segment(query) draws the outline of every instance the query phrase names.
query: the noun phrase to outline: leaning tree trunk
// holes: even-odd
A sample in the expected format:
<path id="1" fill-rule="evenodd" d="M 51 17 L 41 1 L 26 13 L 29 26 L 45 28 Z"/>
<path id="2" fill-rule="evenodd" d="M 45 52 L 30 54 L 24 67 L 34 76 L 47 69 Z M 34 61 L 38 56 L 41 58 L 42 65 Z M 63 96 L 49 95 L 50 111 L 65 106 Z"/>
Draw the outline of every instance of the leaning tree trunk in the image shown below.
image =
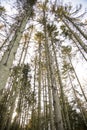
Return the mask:
<path id="1" fill-rule="evenodd" d="M 83 120 L 87 128 L 87 123 L 86 118 L 81 105 L 80 101 L 77 96 L 76 92 L 73 85 L 72 80 L 70 76 L 70 73 L 68 71 L 68 75 L 72 89 L 75 96 L 76 101 L 80 111 L 82 115 Z"/>
<path id="2" fill-rule="evenodd" d="M 78 42 L 79 44 L 86 53 L 87 53 L 87 47 L 83 42 L 79 36 L 78 37 L 77 33 L 74 32 L 64 20 L 62 20 L 63 22 L 69 30 L 71 33 L 75 38 Z"/>
<path id="3" fill-rule="evenodd" d="M 7 52 L 8 54 L 7 50 L 6 52 L 2 58 L 0 65 L 0 90 L 4 88 L 6 84 L 7 79 L 9 75 L 10 70 L 14 59 L 15 54 L 19 45 L 20 39 L 21 41 L 22 34 L 24 30 L 26 25 L 31 13 L 31 8 L 30 11 L 28 14 L 29 15 L 25 15 L 22 22 L 18 32 L 17 31 L 16 38 L 15 37 L 13 41 L 11 41 L 12 47 L 10 51 L 10 55 L 9 58 L 7 56 Z M 7 64 L 5 64 L 5 62 L 7 59 L 7 57 L 8 59 Z"/>
<path id="4" fill-rule="evenodd" d="M 77 75 L 73 65 L 71 60 L 69 56 L 68 54 L 68 56 L 69 60 L 72 67 L 74 73 L 79 84 L 79 86 L 81 90 L 85 100 L 87 103 L 87 98 L 85 94 L 81 84 Z"/>
<path id="5" fill-rule="evenodd" d="M 65 18 L 72 23 L 75 28 L 80 32 L 85 39 L 87 39 L 87 35 L 79 28 L 80 27 L 76 25 L 71 18 L 65 15 L 64 16 Z"/>
<path id="6" fill-rule="evenodd" d="M 66 117 L 66 111 L 65 104 L 64 93 L 62 80 L 60 71 L 59 67 L 59 63 L 57 57 L 55 48 L 52 38 L 51 39 L 52 49 L 53 49 L 55 61 L 57 69 L 58 79 L 58 80 L 60 87 L 60 95 L 62 96 L 60 96 L 62 100 L 61 107 L 62 105 L 62 112 L 64 120 L 63 118 L 64 122 L 65 129 L 66 128 L 68 128 L 70 130 L 70 127 L 68 126 L 70 126 L 68 121 Z"/>
<path id="7" fill-rule="evenodd" d="M 87 59 L 85 55 L 83 53 L 80 47 L 77 42 L 73 36 L 70 37 L 78 49 L 79 51 L 82 55 L 85 60 L 86 62 L 87 60 Z"/>

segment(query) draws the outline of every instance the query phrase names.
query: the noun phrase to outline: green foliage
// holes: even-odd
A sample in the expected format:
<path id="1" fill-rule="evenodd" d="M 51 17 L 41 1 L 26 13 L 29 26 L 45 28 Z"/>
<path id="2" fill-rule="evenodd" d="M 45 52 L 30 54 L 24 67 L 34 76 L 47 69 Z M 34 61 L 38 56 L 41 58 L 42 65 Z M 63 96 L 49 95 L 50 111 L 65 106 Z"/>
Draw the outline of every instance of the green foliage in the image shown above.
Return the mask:
<path id="1" fill-rule="evenodd" d="M 51 38 L 51 40 L 55 42 L 58 41 L 57 37 L 59 33 L 59 32 L 56 25 L 52 24 L 47 24 L 47 30 L 49 38 Z"/>
<path id="2" fill-rule="evenodd" d="M 0 16 L 6 11 L 4 7 L 2 6 L 0 6 Z"/>
<path id="3" fill-rule="evenodd" d="M 33 14 L 33 6 L 36 4 L 37 0 L 17 0 L 18 5 L 22 7 L 22 9 L 28 12 L 31 7 L 32 10 L 31 14 Z"/>
<path id="4" fill-rule="evenodd" d="M 72 47 L 68 45 L 69 46 L 62 46 L 62 54 L 69 55 L 71 53 L 72 49 Z"/>
<path id="5" fill-rule="evenodd" d="M 56 93 L 58 89 L 59 96 L 59 88 L 54 87 L 54 85 L 57 86 L 62 87 L 60 83 L 57 80 L 55 72 L 59 73 L 56 71 L 57 65 L 55 61 L 59 59 L 59 69 L 62 68 L 62 73 L 64 77 L 60 80 L 63 80 L 63 78 L 68 79 L 67 75 L 68 77 L 67 71 L 69 71 L 73 72 L 73 67 L 71 67 L 69 62 L 66 61 L 66 59 L 67 55 L 71 55 L 72 47 L 70 46 L 62 46 L 62 42 L 60 46 L 55 44 L 54 47 L 55 52 L 55 56 L 52 48 L 52 44 L 51 42 L 55 43 L 55 41 L 58 41 L 57 37 L 62 38 L 59 34 L 58 27 L 60 26 L 61 31 L 62 31 L 61 35 L 65 38 L 67 38 L 71 39 L 71 33 L 66 25 L 57 26 L 55 20 L 53 24 L 53 22 L 48 22 L 50 21 L 48 16 L 49 10 L 50 8 L 46 6 L 46 4 L 47 0 L 44 4 L 38 4 L 38 6 L 41 12 L 41 16 L 43 13 L 44 15 L 40 17 L 38 21 L 43 31 L 37 31 L 35 34 L 35 39 L 39 44 L 43 43 L 43 45 L 41 45 L 41 62 L 40 60 L 41 68 L 41 75 L 38 70 L 39 66 L 38 62 L 39 54 L 37 50 L 37 54 L 36 69 L 34 80 L 35 80 L 34 85 L 32 85 L 30 72 L 31 70 L 29 64 L 24 64 L 16 66 L 13 68 L 11 77 L 12 81 L 11 87 L 10 91 L 6 96 L 4 95 L 0 103 L 0 123 L 1 123 L 7 122 L 5 126 L 6 128 L 3 130 L 8 129 L 9 116 L 11 119 L 12 117 L 11 118 L 9 113 L 13 111 L 10 109 L 14 107 L 17 114 L 14 120 L 10 125 L 10 130 L 21 130 L 23 129 L 28 130 L 32 130 L 34 125 L 35 129 L 33 130 L 38 130 L 38 124 L 39 116 L 38 112 L 39 106 L 37 102 L 41 97 L 41 116 L 40 114 L 41 127 L 43 130 L 46 123 L 50 124 L 50 117 L 49 108 L 50 106 L 49 99 L 55 98 L 53 96 L 56 94 L 58 96 L 55 92 L 53 95 L 53 91 L 54 89 Z M 67 101 L 65 105 L 67 106 L 67 111 L 72 129 L 73 130 L 79 130 L 81 129 L 85 130 L 85 124 L 82 118 L 82 117 L 81 113 L 76 111 L 77 108 L 78 110 L 78 105 L 76 109 Z M 60 19 L 61 22 L 64 18 L 65 18 L 65 22 L 69 22 L 65 17 L 66 16 L 70 17 L 71 16 L 70 11 L 72 10 L 72 6 L 70 5 L 61 6 L 54 8 L 54 4 L 52 10 L 56 18 Z M 37 0 L 18 0 L 21 4 L 22 10 L 26 16 L 27 12 L 31 11 L 31 14 L 33 17 L 34 13 L 33 6 L 34 6 Z M 37 94 L 39 89 L 38 80 L 41 82 L 41 96 L 38 100 L 38 94 Z M 20 124 L 21 121 L 23 117 L 23 121 L 25 124 L 28 119 L 27 124 L 25 129 L 23 125 L 22 128 Z M 52 105 L 52 112 L 54 112 L 55 106 L 54 106 L 56 100 L 51 102 L 53 103 Z M 48 45 L 48 53 L 46 54 L 44 45 Z M 5 10 L 3 7 L 0 7 L 0 13 L 2 14 Z M 53 97 L 49 98 L 49 95 L 48 88 L 52 92 L 52 96 Z M 47 68 L 46 65 L 46 56 L 49 58 L 47 58 L 49 61 L 47 62 L 52 64 L 48 65 L 47 63 Z M 61 100 L 61 95 L 60 97 L 60 102 L 62 110 L 63 112 L 62 104 L 63 100 Z M 72 100 L 73 104 L 77 104 L 77 100 Z M 62 61 L 61 58 L 60 54 L 64 55 Z M 60 69 L 60 74 L 59 78 L 61 78 L 62 77 Z M 43 86 L 47 87 L 46 88 L 45 92 L 44 90 Z M 32 20 L 30 19 L 29 23 L 31 24 Z M 6 111 L 9 115 L 7 118 Z M 7 102 L 6 98 L 10 100 Z M 42 104 L 42 99 L 43 101 L 44 107 Z M 52 74 L 53 78 L 50 78 Z M 30 111 L 30 115 L 28 117 L 28 115 Z M 48 73 L 49 76 L 47 76 L 47 71 Z M 62 63 L 63 59 L 64 61 L 62 65 Z M 61 114 L 61 110 L 59 109 L 59 110 Z M 54 119 L 54 115 L 53 115 L 53 121 Z M 84 109 L 85 113 L 87 112 Z M 75 79 L 74 77 L 71 79 Z M 33 88 L 34 86 L 35 84 L 35 88 Z M 0 124 L 0 128 L 1 128 L 1 124 Z M 43 16 L 46 15 L 46 17 Z M 36 7 L 35 10 L 36 12 Z M 30 41 L 31 43 L 31 38 Z M 44 41 L 47 40 L 46 42 Z M 24 50 L 25 52 L 25 47 Z M 66 88 L 66 83 L 65 86 Z M 6 104 L 9 103 L 8 105 Z M 34 118 L 34 123 L 33 121 Z"/>
<path id="6" fill-rule="evenodd" d="M 44 34 L 43 33 L 38 31 L 35 35 L 34 38 L 37 42 L 38 41 L 39 44 L 41 44 L 41 43 L 44 38 Z"/>
<path id="7" fill-rule="evenodd" d="M 36 0 L 26 0 L 24 1 L 26 5 L 28 5 L 32 6 L 38 1 Z M 23 2 L 23 0 L 18 0 L 21 2 Z"/>
<path id="8" fill-rule="evenodd" d="M 61 35 L 65 35 L 64 36 L 69 38 L 70 39 L 72 34 L 71 33 L 67 28 L 65 25 L 61 25 L 60 28 L 62 31 Z"/>

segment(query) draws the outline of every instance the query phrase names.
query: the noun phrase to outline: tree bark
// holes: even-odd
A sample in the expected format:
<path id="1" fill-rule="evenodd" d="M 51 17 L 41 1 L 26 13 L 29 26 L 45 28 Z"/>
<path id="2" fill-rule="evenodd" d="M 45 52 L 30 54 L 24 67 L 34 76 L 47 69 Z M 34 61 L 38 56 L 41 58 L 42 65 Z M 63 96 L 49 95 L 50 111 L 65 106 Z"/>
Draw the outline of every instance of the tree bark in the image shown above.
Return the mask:
<path id="1" fill-rule="evenodd" d="M 64 20 L 62 20 L 63 22 L 72 34 L 78 42 L 84 51 L 87 53 L 87 45 L 85 45 L 81 39 L 77 34 L 77 33 L 74 32 Z"/>
<path id="2" fill-rule="evenodd" d="M 48 42 L 47 37 L 46 25 L 46 21 L 45 10 L 43 10 L 44 23 L 43 27 L 44 26 L 45 41 L 45 50 L 46 58 L 47 66 L 49 66 L 50 75 L 52 88 L 53 100 L 54 107 L 55 121 L 56 130 L 64 130 L 63 125 L 61 111 L 60 103 L 57 90 L 57 87 L 55 83 L 55 80 L 52 68 L 51 61 L 50 63 L 51 58 L 49 52 Z"/>
<path id="3" fill-rule="evenodd" d="M 10 72 L 10 70 L 12 66 L 15 54 L 19 45 L 19 43 L 21 39 L 21 37 L 26 25 L 31 13 L 31 9 L 30 12 L 27 17 L 27 15 L 25 15 L 21 24 L 18 32 L 17 33 L 15 38 L 11 41 L 12 47 L 10 51 L 10 55 L 7 62 L 6 59 L 7 61 L 7 50 L 6 52 L 2 58 L 1 62 L 0 63 L 0 90 L 4 88 L 6 84 L 6 82 Z M 5 62 L 6 61 L 6 64 Z"/>
<path id="4" fill-rule="evenodd" d="M 75 28 L 80 32 L 85 39 L 87 39 L 87 35 L 83 32 L 82 31 L 72 20 L 71 18 L 65 15 L 64 16 L 65 18 L 72 23 Z"/>

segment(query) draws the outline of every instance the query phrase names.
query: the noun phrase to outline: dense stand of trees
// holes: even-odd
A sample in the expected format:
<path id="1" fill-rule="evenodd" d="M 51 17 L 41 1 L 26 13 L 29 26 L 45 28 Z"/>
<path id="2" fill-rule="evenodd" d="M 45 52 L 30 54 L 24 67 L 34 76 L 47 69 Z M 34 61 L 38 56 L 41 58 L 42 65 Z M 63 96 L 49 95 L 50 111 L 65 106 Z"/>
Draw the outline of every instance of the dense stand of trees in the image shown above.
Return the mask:
<path id="1" fill-rule="evenodd" d="M 81 21 L 80 17 L 83 17 L 87 13 L 80 14 L 81 5 L 73 9 L 72 5 L 63 5 L 57 0 L 52 1 L 46 0 L 42 1 L 38 0 L 14 0 L 15 6 L 14 6 L 16 14 L 13 17 L 6 13 L 6 9 L 0 4 L 0 31 L 1 29 L 0 38 L 1 38 L 0 43 L 0 130 L 87 130 L 87 91 L 84 86 L 84 85 L 80 80 L 75 68 L 76 61 L 79 59 L 80 63 L 84 62 L 84 64 L 87 64 L 87 36 L 85 28 L 87 28 L 86 23 Z M 11 20 L 8 19 L 11 18 Z"/>

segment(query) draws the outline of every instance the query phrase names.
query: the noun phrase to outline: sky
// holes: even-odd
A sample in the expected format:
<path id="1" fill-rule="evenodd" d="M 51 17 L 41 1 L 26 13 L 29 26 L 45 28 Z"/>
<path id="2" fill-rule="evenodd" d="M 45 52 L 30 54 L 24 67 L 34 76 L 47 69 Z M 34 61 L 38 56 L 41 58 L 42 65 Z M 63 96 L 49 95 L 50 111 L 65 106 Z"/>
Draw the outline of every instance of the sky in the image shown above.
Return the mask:
<path id="1" fill-rule="evenodd" d="M 83 9 L 87 8 L 87 0 L 57 0 L 63 2 L 63 4 L 66 3 L 70 3 L 74 6 L 77 5 L 82 4 L 83 8 Z M 0 0 L 1 3 L 7 8 L 8 12 L 12 12 L 10 10 L 10 5 L 7 3 L 13 3 L 14 0 Z M 50 1 L 51 1 L 52 0 L 50 0 Z M 14 10 L 13 9 L 13 11 L 14 11 Z"/>
<path id="2" fill-rule="evenodd" d="M 79 74 L 80 80 L 84 80 L 86 77 L 87 73 L 87 66 L 86 68 L 87 65 L 86 63 L 84 66 L 84 63 L 81 64 L 78 62 L 75 67 L 76 67 L 77 72 L 78 76 Z M 73 6 L 74 8 L 76 4 L 77 5 L 82 4 L 83 8 L 83 10 L 82 11 L 86 9 L 87 11 L 86 7 L 87 9 L 87 0 L 57 0 L 59 1 L 63 1 L 63 5 L 65 3 L 71 3 Z M 2 1 L 3 5 L 5 6 L 7 11 L 12 14 L 13 12 L 13 10 L 15 14 L 15 10 L 12 9 L 11 11 L 10 6 L 8 3 L 14 2 L 11 0 L 1 0 L 0 1 Z M 86 74 L 84 75 L 83 76 L 84 73 L 85 67 L 86 69 Z M 51 1 L 52 0 L 50 0 L 50 1 Z M 7 1 L 9 2 L 6 2 Z"/>
<path id="3" fill-rule="evenodd" d="M 87 77 L 87 64 L 82 63 L 82 64 L 78 62 L 78 63 L 75 63 L 76 74 L 77 73 L 77 75 L 79 75 L 79 79 L 80 79 L 80 81 L 84 84 L 85 79 L 86 80 L 86 77 Z M 75 5 L 79 5 L 79 4 L 82 4 L 83 7 L 83 10 L 87 8 L 87 0 L 60 0 L 60 1 L 63 1 L 63 3 L 71 3 L 75 7 Z M 10 1 L 12 2 L 13 0 L 12 1 L 11 0 L 0 0 L 0 1 L 2 1 L 2 5 L 4 5 L 5 6 L 6 10 L 8 12 L 8 14 L 10 14 L 10 15 L 17 12 L 15 12 L 15 9 L 14 10 L 10 8 L 10 5 L 9 5 Z M 16 112 L 14 112 L 14 114 L 13 114 L 13 119 L 15 116 L 16 115 Z M 6 2 L 6 1 L 9 1 L 9 2 Z M 85 70 L 86 70 L 86 71 Z M 84 72 L 85 72 L 85 73 Z"/>
<path id="4" fill-rule="evenodd" d="M 81 63 L 78 61 L 75 66 L 76 72 L 79 76 L 80 81 L 83 83 L 86 81 L 87 81 L 87 63 Z M 66 3 L 68 2 L 69 4 L 69 2 L 72 3 L 73 6 L 77 5 L 82 4 L 82 10 L 83 12 L 86 8 L 87 11 L 87 0 L 63 0 L 65 4 Z M 86 16 L 87 16 L 87 15 L 86 14 Z M 85 18 L 86 18 L 86 17 L 85 16 Z"/>
<path id="5" fill-rule="evenodd" d="M 70 2 L 74 5 L 82 4 L 84 8 L 87 8 L 87 0 L 62 0 L 65 2 Z"/>

